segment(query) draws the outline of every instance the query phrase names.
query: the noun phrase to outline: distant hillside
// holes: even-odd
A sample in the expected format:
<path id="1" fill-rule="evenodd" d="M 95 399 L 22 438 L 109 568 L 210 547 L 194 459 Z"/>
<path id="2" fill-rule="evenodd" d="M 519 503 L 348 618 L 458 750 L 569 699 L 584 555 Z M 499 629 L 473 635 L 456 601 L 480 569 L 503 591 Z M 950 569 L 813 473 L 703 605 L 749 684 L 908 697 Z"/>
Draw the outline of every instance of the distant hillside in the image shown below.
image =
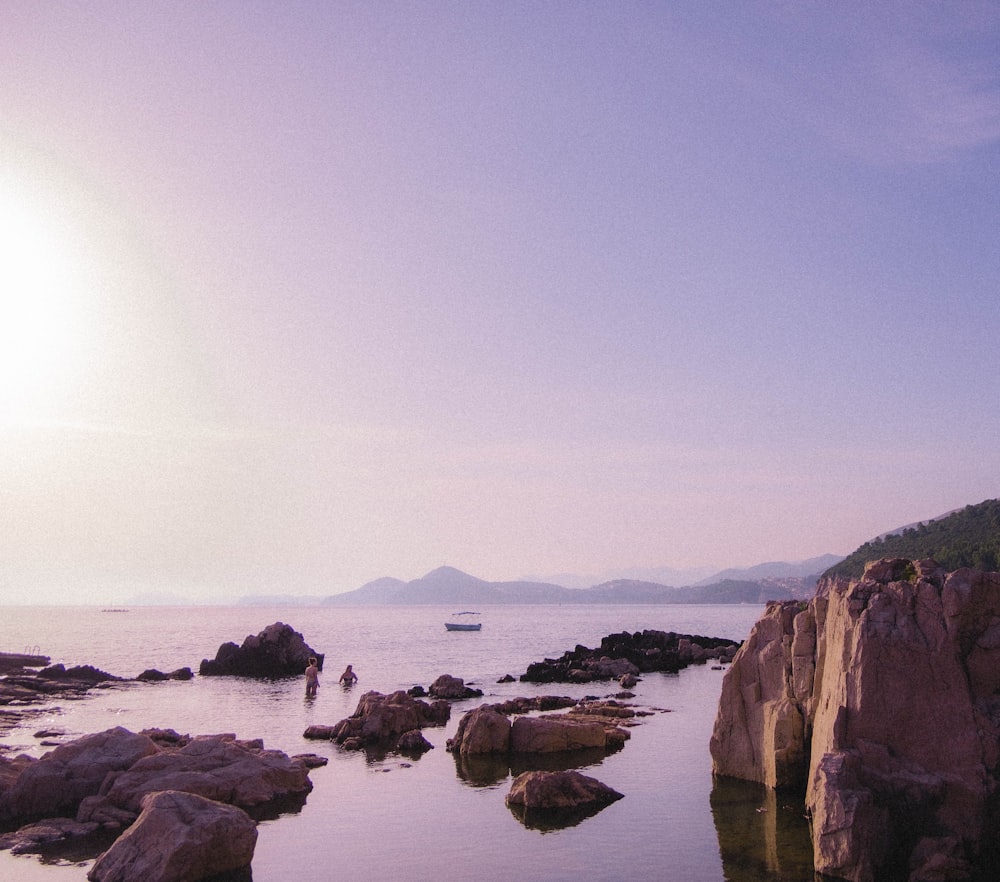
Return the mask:
<path id="1" fill-rule="evenodd" d="M 888 533 L 866 543 L 842 561 L 826 571 L 823 576 L 861 577 L 866 562 L 888 557 L 896 557 L 913 559 L 932 558 L 949 571 L 964 567 L 973 567 L 989 571 L 998 570 L 1000 562 L 1000 500 L 995 499 L 969 506 L 944 516 Z"/>
<path id="2" fill-rule="evenodd" d="M 739 580 L 722 580 L 713 584 L 678 588 L 651 582 L 621 579 L 582 589 L 571 589 L 550 583 L 526 581 L 488 582 L 450 567 L 441 567 L 416 580 L 405 582 L 390 578 L 379 579 L 353 591 L 327 597 L 323 601 L 324 605 L 433 605 L 450 604 L 465 606 L 483 604 L 594 604 L 759 603 L 774 599 L 805 599 L 813 593 L 816 577 L 788 577 L 783 579 Z"/>
<path id="3" fill-rule="evenodd" d="M 769 562 L 742 569 L 736 568 L 721 571 L 695 584 L 700 585 L 707 585 L 729 580 L 744 581 L 754 581 L 770 579 L 780 579 L 790 577 L 804 577 L 817 576 L 844 559 L 842 555 L 827 554 L 796 563 L 780 562 Z"/>
<path id="4" fill-rule="evenodd" d="M 815 576 L 809 578 L 794 578 L 767 580 L 740 580 L 726 579 L 707 585 L 672 587 L 645 582 L 628 580 L 618 580 L 578 591 L 581 596 L 578 602 L 647 604 L 699 604 L 764 603 L 769 600 L 808 599 L 814 592 L 816 580 Z"/>
<path id="5" fill-rule="evenodd" d="M 443 566 L 418 579 L 406 582 L 390 578 L 383 578 L 367 584 L 358 589 L 324 598 L 325 605 L 400 605 L 457 604 L 479 603 L 484 604 L 549 603 L 566 602 L 566 597 L 576 592 L 557 585 L 531 582 L 488 582 L 451 567 Z"/>

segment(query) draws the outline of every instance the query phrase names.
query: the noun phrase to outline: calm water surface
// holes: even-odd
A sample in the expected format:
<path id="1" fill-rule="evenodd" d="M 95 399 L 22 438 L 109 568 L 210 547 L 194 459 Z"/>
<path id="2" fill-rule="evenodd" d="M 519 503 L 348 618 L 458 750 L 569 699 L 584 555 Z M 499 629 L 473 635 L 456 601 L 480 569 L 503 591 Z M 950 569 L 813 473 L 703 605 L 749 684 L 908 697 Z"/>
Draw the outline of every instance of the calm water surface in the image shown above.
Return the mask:
<path id="1" fill-rule="evenodd" d="M 740 783 L 713 787 L 708 745 L 723 673 L 700 665 L 675 675 L 649 674 L 636 687 L 634 703 L 658 710 L 633 730 L 625 749 L 582 769 L 626 796 L 579 825 L 551 832 L 525 828 L 503 804 L 513 776 L 507 767 L 469 781 L 444 748 L 463 712 L 481 702 L 534 694 L 609 694 L 610 686 L 496 684 L 504 674 L 520 675 L 531 661 L 558 656 L 578 643 L 595 647 L 606 633 L 652 629 L 743 639 L 762 610 L 759 606 L 684 606 L 546 606 L 484 607 L 482 632 L 446 632 L 442 624 L 455 610 L 435 607 L 387 608 L 282 607 L 140 608 L 118 613 L 89 608 L 0 608 L 0 651 L 36 650 L 68 665 L 89 663 L 118 676 L 133 677 L 148 668 L 196 667 L 225 641 L 238 642 L 276 620 L 290 624 L 327 658 L 318 698 L 306 700 L 302 679 L 271 682 L 196 677 L 193 681 L 135 685 L 96 691 L 87 699 L 51 705 L 22 726 L 0 733 L 4 752 L 44 753 L 33 732 L 55 726 L 73 736 L 120 725 L 134 731 L 155 726 L 192 734 L 231 732 L 289 753 L 313 752 L 329 757 L 329 764 L 310 773 L 314 788 L 301 812 L 262 823 L 253 865 L 254 882 L 327 882 L 331 879 L 373 880 L 518 879 L 522 882 L 614 882 L 641 879 L 695 882 L 806 882 L 813 879 L 807 832 L 801 810 Z M 352 713 L 362 692 L 427 686 L 443 672 L 460 677 L 484 690 L 484 698 L 455 704 L 448 727 L 423 731 L 435 748 L 417 760 L 342 752 L 331 743 L 304 740 L 302 733 L 310 723 L 333 724 Z M 30 882 L 83 882 L 91 861 L 49 862 L 0 852 L 0 878 Z M 335 681 L 348 662 L 361 678 L 351 690 Z"/>

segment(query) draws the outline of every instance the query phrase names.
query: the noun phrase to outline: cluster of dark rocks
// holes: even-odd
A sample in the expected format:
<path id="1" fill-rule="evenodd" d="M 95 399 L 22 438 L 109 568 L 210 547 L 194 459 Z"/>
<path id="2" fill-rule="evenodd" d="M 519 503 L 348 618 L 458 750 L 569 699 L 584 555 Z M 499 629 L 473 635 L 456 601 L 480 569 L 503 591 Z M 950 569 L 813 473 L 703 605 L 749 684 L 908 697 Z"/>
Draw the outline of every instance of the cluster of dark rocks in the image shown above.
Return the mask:
<path id="1" fill-rule="evenodd" d="M 90 882 L 156 882 L 182 867 L 181 878 L 194 880 L 234 873 L 249 877 L 258 820 L 301 807 L 311 787 L 307 769 L 327 761 L 310 753 L 293 757 L 232 735 L 182 736 L 170 730 L 129 731 L 117 728 L 62 744 L 37 760 L 25 755 L 0 759 L 0 848 L 36 853 L 66 839 L 100 842 L 100 855 L 88 874 Z M 505 802 L 525 826 L 551 829 L 577 823 L 623 796 L 577 770 L 626 745 L 629 729 L 643 713 L 618 700 L 547 695 L 514 698 L 468 710 L 447 745 L 463 780 L 517 774 Z M 484 692 L 447 673 L 437 678 L 428 689 L 363 694 L 353 715 L 331 726 L 309 726 L 304 738 L 331 740 L 344 749 L 417 756 L 432 748 L 421 729 L 446 725 L 453 702 L 482 696 Z M 629 687 L 642 672 L 674 671 L 709 658 L 729 661 L 739 647 L 731 641 L 655 631 L 608 635 L 597 650 L 579 646 L 559 659 L 533 663 L 520 680 L 539 683 L 615 680 Z M 131 681 L 88 666 L 48 665 L 49 659 L 34 657 L 16 663 L 0 658 L 0 704 L 22 708 L 62 695 L 81 696 L 90 690 L 129 683 L 192 679 L 190 667 L 166 673 L 150 668 Z M 291 626 L 278 621 L 239 644 L 222 643 L 214 659 L 202 661 L 199 674 L 264 678 L 301 677 L 310 658 L 323 659 Z"/>
<path id="2" fill-rule="evenodd" d="M 595 681 L 618 680 L 624 685 L 632 686 L 640 674 L 654 672 L 676 672 L 694 663 L 702 663 L 710 659 L 727 662 L 732 660 L 739 648 L 739 644 L 725 638 L 686 635 L 656 630 L 646 630 L 634 633 L 624 632 L 611 634 L 603 638 L 599 647 L 594 649 L 579 645 L 556 659 L 548 659 L 530 664 L 519 680 L 534 683 L 586 683 Z"/>
<path id="3" fill-rule="evenodd" d="M 19 853 L 43 852 L 54 843 L 69 840 L 96 842 L 95 853 L 103 851 L 87 875 L 90 882 L 128 882 L 132 880 L 201 879 L 250 866 L 256 839 L 256 820 L 301 807 L 312 787 L 307 770 L 327 760 L 309 755 L 290 757 L 280 751 L 266 750 L 260 740 L 240 741 L 233 735 L 182 736 L 171 730 L 146 730 L 136 733 L 120 727 L 78 738 L 35 759 L 22 754 L 14 758 L 0 758 L 0 832 L 0 847 Z"/>

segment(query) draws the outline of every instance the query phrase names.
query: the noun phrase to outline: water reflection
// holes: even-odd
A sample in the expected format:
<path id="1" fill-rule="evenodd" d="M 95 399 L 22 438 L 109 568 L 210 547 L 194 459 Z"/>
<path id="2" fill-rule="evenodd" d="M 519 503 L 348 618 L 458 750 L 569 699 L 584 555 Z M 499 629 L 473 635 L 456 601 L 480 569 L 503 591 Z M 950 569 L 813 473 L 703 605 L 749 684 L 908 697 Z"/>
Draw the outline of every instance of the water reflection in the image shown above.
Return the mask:
<path id="1" fill-rule="evenodd" d="M 786 796 L 755 783 L 726 778 L 715 778 L 710 798 L 710 806 L 718 837 L 725 878 L 729 882 L 813 882 L 817 877 L 813 869 L 813 856 L 808 822 L 803 814 L 802 797 Z"/>
<path id="2" fill-rule="evenodd" d="M 511 814 L 528 829 L 535 830 L 542 833 L 565 829 L 579 825 L 583 821 L 596 815 L 610 804 L 592 804 L 560 808 L 531 808 L 515 805 L 508 805 Z"/>
<path id="3" fill-rule="evenodd" d="M 454 754 L 457 777 L 471 787 L 494 787 L 509 776 L 515 777 L 525 771 L 566 771 L 600 765 L 608 754 L 604 748 L 588 748 L 571 751 L 544 753 L 508 754 L 492 754 L 465 756 Z"/>

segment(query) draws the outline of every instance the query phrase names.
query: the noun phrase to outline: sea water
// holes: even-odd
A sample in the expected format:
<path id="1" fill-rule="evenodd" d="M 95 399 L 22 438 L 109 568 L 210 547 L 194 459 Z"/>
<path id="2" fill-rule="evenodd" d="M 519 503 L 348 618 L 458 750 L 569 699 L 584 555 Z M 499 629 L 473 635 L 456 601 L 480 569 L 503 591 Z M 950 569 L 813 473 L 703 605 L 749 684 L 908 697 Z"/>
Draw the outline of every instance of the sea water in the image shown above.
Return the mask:
<path id="1" fill-rule="evenodd" d="M 525 882 L 668 880 L 683 882 L 806 882 L 813 879 L 807 829 L 799 801 L 786 802 L 751 785 L 713 781 L 708 746 L 724 673 L 711 664 L 692 666 L 677 674 L 646 674 L 634 690 L 633 704 L 655 711 L 641 720 L 623 749 L 580 769 L 624 794 L 624 798 L 574 826 L 549 831 L 525 827 L 503 802 L 517 768 L 497 767 L 488 776 L 468 778 L 445 747 L 463 713 L 479 704 L 524 695 L 611 695 L 616 685 L 497 683 L 507 673 L 517 678 L 531 662 L 557 657 L 579 644 L 595 647 L 607 633 L 653 629 L 743 640 L 763 609 L 755 605 L 571 606 L 483 606 L 480 632 L 446 632 L 444 624 L 456 610 L 442 607 L 143 607 L 108 612 L 95 608 L 0 608 L 0 651 L 39 652 L 64 665 L 89 664 L 128 679 L 151 667 L 166 672 L 213 657 L 221 642 L 239 642 L 277 620 L 291 625 L 326 659 L 317 698 L 306 699 L 303 678 L 269 681 L 207 677 L 93 690 L 87 698 L 42 705 L 20 724 L 0 732 L 1 752 L 40 755 L 48 749 L 34 733 L 46 730 L 64 731 L 63 740 L 120 725 L 133 731 L 156 726 L 191 735 L 230 732 L 291 754 L 313 752 L 328 758 L 329 764 L 309 772 L 314 788 L 300 811 L 262 822 L 253 864 L 254 882 L 506 880 Z M 441 673 L 460 677 L 484 691 L 484 697 L 455 703 L 448 726 L 423 730 L 434 748 L 418 759 L 343 751 L 331 742 L 305 740 L 303 732 L 311 724 L 334 724 L 352 713 L 365 690 L 388 692 L 432 683 Z M 42 858 L 1 853 L 0 879 L 22 882 L 83 882 L 93 856 Z M 352 688 L 341 687 L 336 679 L 349 662 L 361 678 Z"/>

